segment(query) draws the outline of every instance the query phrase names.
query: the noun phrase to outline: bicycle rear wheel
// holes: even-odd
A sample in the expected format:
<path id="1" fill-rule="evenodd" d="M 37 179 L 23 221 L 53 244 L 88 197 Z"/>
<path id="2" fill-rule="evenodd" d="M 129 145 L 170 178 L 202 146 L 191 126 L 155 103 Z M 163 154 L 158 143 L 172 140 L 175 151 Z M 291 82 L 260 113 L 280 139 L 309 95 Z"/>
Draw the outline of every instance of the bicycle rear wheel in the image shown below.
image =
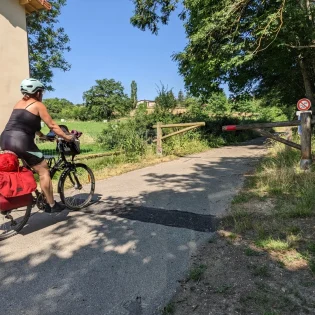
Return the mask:
<path id="1" fill-rule="evenodd" d="M 70 209 L 75 210 L 81 209 L 89 204 L 91 200 L 94 193 L 95 187 L 95 180 L 94 175 L 92 171 L 89 167 L 81 163 L 77 163 L 79 164 L 74 164 L 72 168 L 67 169 L 64 174 L 62 174 L 59 184 L 59 189 L 61 201 Z"/>
<path id="2" fill-rule="evenodd" d="M 24 227 L 27 222 L 29 218 L 31 213 L 32 205 L 28 205 L 17 209 L 12 209 L 14 210 L 0 212 L 0 241 L 8 238 L 15 235 Z"/>

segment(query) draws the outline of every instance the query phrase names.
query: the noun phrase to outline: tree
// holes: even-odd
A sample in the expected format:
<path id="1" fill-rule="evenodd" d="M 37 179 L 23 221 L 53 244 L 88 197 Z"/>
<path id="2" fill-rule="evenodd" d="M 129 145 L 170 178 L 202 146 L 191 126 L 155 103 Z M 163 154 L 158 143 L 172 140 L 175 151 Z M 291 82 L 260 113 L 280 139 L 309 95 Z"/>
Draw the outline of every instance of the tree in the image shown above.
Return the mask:
<path id="1" fill-rule="evenodd" d="M 131 104 L 130 100 L 126 94 L 124 93 L 124 89 L 121 83 L 116 81 L 113 79 L 105 79 L 101 80 L 96 80 L 96 85 L 92 86 L 88 91 L 84 92 L 83 97 L 86 106 L 88 107 L 92 114 L 93 119 L 99 120 L 104 119 L 111 119 L 115 112 L 122 115 L 128 112 L 131 108 Z"/>
<path id="2" fill-rule="evenodd" d="M 161 88 L 158 87 L 158 95 L 155 99 L 156 104 L 158 109 L 163 111 L 167 111 L 172 110 L 176 107 L 177 103 L 176 99 L 172 90 L 173 89 L 169 89 L 162 84 L 161 83 Z"/>
<path id="3" fill-rule="evenodd" d="M 133 109 L 136 108 L 137 102 L 137 83 L 133 80 L 131 83 L 131 95 L 130 99 L 131 97 L 132 107 Z"/>
<path id="4" fill-rule="evenodd" d="M 133 0 L 135 7 L 135 14 L 131 18 L 131 23 L 135 26 L 139 28 L 144 31 L 148 28 L 153 34 L 158 34 L 159 26 L 158 28 L 159 23 L 166 24 L 168 23 L 170 15 L 176 8 L 177 4 L 180 0 Z"/>
<path id="5" fill-rule="evenodd" d="M 70 64 L 64 59 L 64 52 L 70 51 L 69 42 L 69 38 L 66 34 L 64 28 L 58 26 L 58 17 L 61 12 L 61 8 L 66 4 L 66 0 L 51 0 L 49 1 L 52 5 L 52 9 L 47 11 L 46 10 L 35 12 L 27 16 L 27 26 L 29 45 L 30 71 L 31 76 L 43 82 L 49 91 L 53 90 L 51 85 L 53 74 L 52 69 L 59 69 L 67 72 L 70 68 Z"/>
<path id="6" fill-rule="evenodd" d="M 179 63 L 179 71 L 184 77 L 186 87 L 194 96 L 201 96 L 206 99 L 215 91 L 220 91 L 220 83 L 225 82 L 229 83 L 231 91 L 237 95 L 245 91 L 262 95 L 270 93 L 281 94 L 286 102 L 292 102 L 299 95 L 304 95 L 314 101 L 315 87 L 315 40 L 314 23 L 315 3 L 307 0 L 279 0 L 275 1 L 255 0 L 224 0 L 220 1 L 206 0 L 186 0 L 182 2 L 184 9 L 180 16 L 185 22 L 185 28 L 189 41 L 183 52 L 174 55 L 174 59 Z M 143 30 L 148 29 L 157 35 L 159 23 L 167 24 L 171 13 L 175 10 L 180 0 L 134 0 L 135 8 L 135 14 L 131 19 L 131 23 Z"/>
<path id="7" fill-rule="evenodd" d="M 200 118 L 198 117 L 206 116 L 206 115 L 204 111 L 204 105 L 202 101 L 200 99 L 189 96 L 185 98 L 184 105 L 186 107 L 190 117 L 194 117 L 198 119 Z"/>
<path id="8" fill-rule="evenodd" d="M 69 110 L 73 109 L 74 104 L 71 102 L 63 98 L 64 99 L 54 98 L 44 99 L 43 101 L 47 108 L 52 118 L 61 118 L 61 112 L 66 109 Z M 67 117 L 62 117 L 65 118 Z"/>
<path id="9" fill-rule="evenodd" d="M 231 106 L 226 96 L 223 92 L 218 92 L 212 94 L 207 101 L 206 107 L 205 109 L 208 113 L 216 115 L 223 115 L 230 111 L 231 110 Z"/>
<path id="10" fill-rule="evenodd" d="M 184 102 L 185 98 L 184 94 L 182 90 L 181 89 L 178 93 L 178 97 L 177 99 L 178 103 L 182 106 Z"/>

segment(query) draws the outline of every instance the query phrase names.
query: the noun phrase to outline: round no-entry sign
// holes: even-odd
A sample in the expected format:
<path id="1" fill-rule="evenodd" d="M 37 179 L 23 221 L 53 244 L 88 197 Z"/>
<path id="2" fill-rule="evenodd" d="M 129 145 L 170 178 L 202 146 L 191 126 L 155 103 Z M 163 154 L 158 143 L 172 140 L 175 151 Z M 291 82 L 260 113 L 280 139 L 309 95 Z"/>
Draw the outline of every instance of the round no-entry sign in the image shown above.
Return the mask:
<path id="1" fill-rule="evenodd" d="M 311 101 L 309 99 L 305 98 L 302 98 L 304 99 L 300 99 L 297 103 L 297 106 L 298 110 L 303 111 L 309 110 L 311 106 Z"/>

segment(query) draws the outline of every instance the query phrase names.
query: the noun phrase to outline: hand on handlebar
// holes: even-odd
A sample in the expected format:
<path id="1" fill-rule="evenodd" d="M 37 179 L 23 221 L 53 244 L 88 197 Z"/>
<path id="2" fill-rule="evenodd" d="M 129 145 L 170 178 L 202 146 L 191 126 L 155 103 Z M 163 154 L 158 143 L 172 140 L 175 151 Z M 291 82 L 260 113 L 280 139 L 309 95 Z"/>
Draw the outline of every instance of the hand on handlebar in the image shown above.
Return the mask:
<path id="1" fill-rule="evenodd" d="M 72 134 L 66 136 L 68 137 L 63 139 L 66 141 L 69 142 L 74 142 L 76 140 L 76 136 Z"/>
<path id="2" fill-rule="evenodd" d="M 55 138 L 50 137 L 46 135 L 43 135 L 38 138 L 42 141 L 50 141 L 51 142 L 55 140 Z"/>

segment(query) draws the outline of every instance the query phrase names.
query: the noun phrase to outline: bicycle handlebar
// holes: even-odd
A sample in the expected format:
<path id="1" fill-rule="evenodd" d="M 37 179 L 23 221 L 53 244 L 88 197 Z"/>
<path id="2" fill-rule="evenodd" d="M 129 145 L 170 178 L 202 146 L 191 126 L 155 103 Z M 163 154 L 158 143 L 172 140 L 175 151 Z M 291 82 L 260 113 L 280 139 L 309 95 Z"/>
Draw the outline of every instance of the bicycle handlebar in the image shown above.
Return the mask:
<path id="1" fill-rule="evenodd" d="M 67 142 L 73 142 L 79 139 L 78 138 L 76 135 L 73 135 L 72 140 Z M 66 141 L 64 138 L 59 137 L 58 136 L 57 141 Z"/>

